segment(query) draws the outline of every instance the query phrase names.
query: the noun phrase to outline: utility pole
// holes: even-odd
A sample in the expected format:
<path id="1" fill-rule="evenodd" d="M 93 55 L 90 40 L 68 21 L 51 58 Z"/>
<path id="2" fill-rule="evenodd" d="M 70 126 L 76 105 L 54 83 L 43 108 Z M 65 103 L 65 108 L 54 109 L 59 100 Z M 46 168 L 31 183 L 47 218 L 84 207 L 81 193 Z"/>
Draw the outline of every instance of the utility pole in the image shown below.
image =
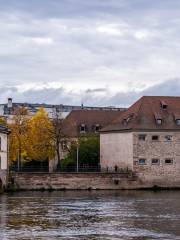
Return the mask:
<path id="1" fill-rule="evenodd" d="M 18 169 L 18 173 L 20 170 L 20 153 L 19 148 L 17 152 L 18 152 L 18 167 L 17 165 Z"/>
<path id="2" fill-rule="evenodd" d="M 79 172 L 79 146 L 77 142 L 77 172 Z"/>

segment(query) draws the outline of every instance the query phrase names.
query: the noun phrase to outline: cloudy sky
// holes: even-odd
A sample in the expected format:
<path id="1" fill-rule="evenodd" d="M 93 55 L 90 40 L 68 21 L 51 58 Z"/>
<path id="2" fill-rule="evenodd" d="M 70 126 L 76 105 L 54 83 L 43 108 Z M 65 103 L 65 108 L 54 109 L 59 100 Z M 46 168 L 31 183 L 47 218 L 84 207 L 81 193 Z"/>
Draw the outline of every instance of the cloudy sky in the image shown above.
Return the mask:
<path id="1" fill-rule="evenodd" d="M 127 106 L 142 95 L 180 95 L 180 0 L 160 0 L 156 1 L 138 0 L 14 0 L 0 0 L 0 99 L 1 103 L 6 102 L 7 97 L 13 97 L 14 101 L 39 102 L 71 104 L 100 105 Z"/>

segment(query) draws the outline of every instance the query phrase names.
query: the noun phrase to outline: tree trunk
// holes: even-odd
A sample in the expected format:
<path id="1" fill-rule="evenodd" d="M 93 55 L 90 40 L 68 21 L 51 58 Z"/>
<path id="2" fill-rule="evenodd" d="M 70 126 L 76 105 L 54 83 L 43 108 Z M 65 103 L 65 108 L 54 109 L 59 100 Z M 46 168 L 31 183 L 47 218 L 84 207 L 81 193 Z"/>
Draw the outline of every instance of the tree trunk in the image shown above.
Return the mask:
<path id="1" fill-rule="evenodd" d="M 59 150 L 60 146 L 59 147 L 60 144 L 58 140 L 56 143 L 56 150 L 58 163 L 57 166 L 57 170 L 60 171 L 61 169 L 61 165 L 60 152 L 60 148 Z"/>

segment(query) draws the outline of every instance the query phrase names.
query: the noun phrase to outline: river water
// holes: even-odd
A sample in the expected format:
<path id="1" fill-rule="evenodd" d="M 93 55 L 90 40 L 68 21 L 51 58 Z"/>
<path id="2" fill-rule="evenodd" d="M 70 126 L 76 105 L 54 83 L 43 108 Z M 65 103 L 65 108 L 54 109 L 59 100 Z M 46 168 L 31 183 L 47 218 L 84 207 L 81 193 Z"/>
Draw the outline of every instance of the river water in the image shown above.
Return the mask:
<path id="1" fill-rule="evenodd" d="M 72 240 L 80 239 L 87 240 L 135 240 L 158 239 L 167 240 L 176 239 L 180 239 L 180 191 L 108 191 L 68 191 L 64 192 L 21 192 L 10 194 L 6 194 L 0 195 L 0 239 L 27 240 L 34 239 L 57 240 L 55 239 Z"/>

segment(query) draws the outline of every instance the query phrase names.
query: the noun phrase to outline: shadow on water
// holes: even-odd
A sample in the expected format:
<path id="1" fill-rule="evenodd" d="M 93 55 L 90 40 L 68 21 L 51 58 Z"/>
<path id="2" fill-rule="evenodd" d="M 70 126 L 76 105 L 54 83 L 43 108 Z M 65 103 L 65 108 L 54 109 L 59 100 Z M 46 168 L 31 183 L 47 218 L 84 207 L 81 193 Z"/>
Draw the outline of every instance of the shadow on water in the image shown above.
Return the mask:
<path id="1" fill-rule="evenodd" d="M 161 239 L 163 240 L 176 239 L 180 239 L 180 230 L 179 226 L 180 222 L 180 191 L 67 191 L 63 192 L 22 192 L 5 194 L 0 196 L 0 227 L 1 239 L 25 240 L 32 239 L 61 239 L 114 240 L 120 239 L 127 240 Z"/>

